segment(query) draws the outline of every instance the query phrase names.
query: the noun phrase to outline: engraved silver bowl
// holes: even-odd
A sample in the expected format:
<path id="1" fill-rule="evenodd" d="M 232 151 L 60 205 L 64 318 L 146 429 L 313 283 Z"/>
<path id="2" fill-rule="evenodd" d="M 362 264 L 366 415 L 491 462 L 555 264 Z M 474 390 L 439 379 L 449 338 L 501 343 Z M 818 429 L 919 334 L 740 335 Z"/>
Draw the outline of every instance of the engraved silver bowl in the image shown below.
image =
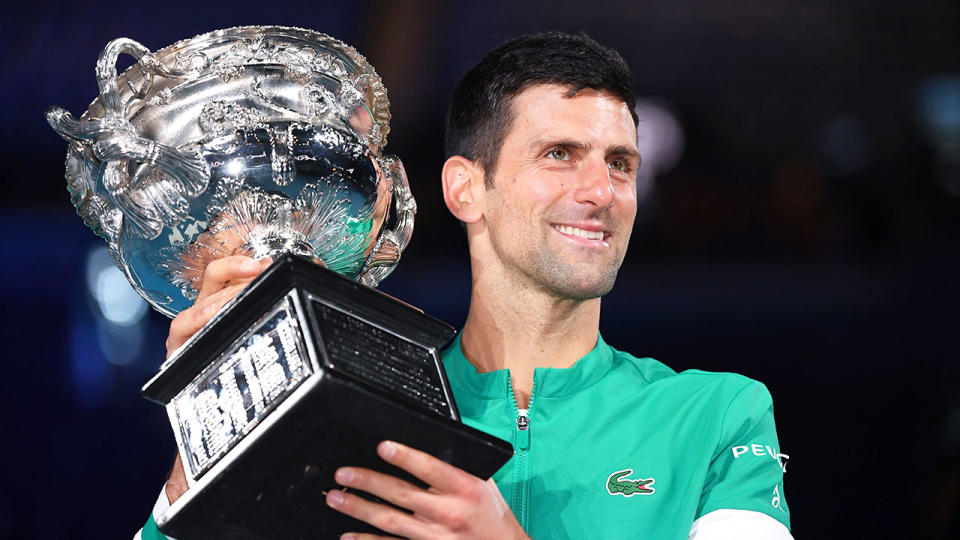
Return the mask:
<path id="1" fill-rule="evenodd" d="M 290 252 L 302 255 L 372 287 L 390 273 L 410 239 L 416 207 L 401 161 L 382 152 L 389 129 L 389 102 L 378 74 L 352 47 L 323 34 L 299 28 L 251 26 L 212 31 L 153 52 L 130 38 L 111 40 L 99 57 L 95 71 L 101 93 L 79 120 L 58 106 L 47 109 L 47 122 L 69 143 L 65 173 L 71 199 L 85 223 L 108 242 L 114 260 L 138 293 L 160 312 L 172 317 L 193 303 L 205 265 L 218 258 L 237 254 L 260 258 Z M 138 61 L 118 76 L 116 59 L 125 52 Z"/>

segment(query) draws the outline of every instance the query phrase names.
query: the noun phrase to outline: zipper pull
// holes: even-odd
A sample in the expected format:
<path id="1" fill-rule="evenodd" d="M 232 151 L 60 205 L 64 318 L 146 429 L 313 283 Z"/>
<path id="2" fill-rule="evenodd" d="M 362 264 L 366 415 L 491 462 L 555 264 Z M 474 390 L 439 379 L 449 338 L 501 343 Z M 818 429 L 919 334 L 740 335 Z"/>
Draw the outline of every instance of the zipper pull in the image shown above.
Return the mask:
<path id="1" fill-rule="evenodd" d="M 520 431 L 525 431 L 529 429 L 529 424 L 528 409 L 518 409 L 516 423 L 517 421 L 517 429 Z"/>
<path id="2" fill-rule="evenodd" d="M 529 418 L 527 409 L 518 409 L 516 421 L 517 427 L 517 432 L 515 437 L 517 448 L 521 450 L 528 450 L 530 443 Z"/>

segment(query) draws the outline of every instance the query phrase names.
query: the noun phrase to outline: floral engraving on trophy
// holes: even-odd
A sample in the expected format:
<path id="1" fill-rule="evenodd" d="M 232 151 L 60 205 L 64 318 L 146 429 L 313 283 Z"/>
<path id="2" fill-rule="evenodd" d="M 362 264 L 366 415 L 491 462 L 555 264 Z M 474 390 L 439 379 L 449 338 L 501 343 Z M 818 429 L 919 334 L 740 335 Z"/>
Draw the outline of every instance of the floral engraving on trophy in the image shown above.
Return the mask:
<path id="1" fill-rule="evenodd" d="M 180 70 L 188 72 L 200 72 L 207 68 L 210 63 L 208 56 L 201 52 L 193 52 L 186 54 L 182 51 L 178 51 L 175 58 L 174 68 Z"/>
<path id="2" fill-rule="evenodd" d="M 319 120 L 326 116 L 336 105 L 337 99 L 332 92 L 323 86 L 318 84 L 307 84 L 300 92 L 300 97 L 304 104 L 306 114 L 312 118 Z"/>
<path id="3" fill-rule="evenodd" d="M 269 130 L 270 152 L 272 175 L 273 182 L 278 186 L 286 186 L 293 182 L 296 175 L 296 166 L 290 148 L 290 133 L 286 130 L 271 129 Z"/>
<path id="4" fill-rule="evenodd" d="M 377 146 L 383 141 L 383 136 L 380 124 L 378 123 L 373 123 L 367 136 L 370 141 L 372 145 Z"/>
<path id="5" fill-rule="evenodd" d="M 229 69 L 252 64 L 274 64 L 283 67 L 288 74 L 297 77 L 306 77 L 312 72 L 330 74 L 339 77 L 346 76 L 348 71 L 342 60 L 331 54 L 319 51 L 309 46 L 298 47 L 261 36 L 251 39 L 243 39 L 233 45 L 221 55 L 210 60 L 214 71 L 228 73 Z"/>
<path id="6" fill-rule="evenodd" d="M 169 105 L 173 98 L 173 94 L 171 88 L 164 88 L 147 101 L 148 105 L 158 106 Z"/>
<path id="7" fill-rule="evenodd" d="M 359 76 L 354 80 L 344 79 L 341 84 L 338 95 L 338 101 L 345 110 L 351 111 L 357 106 L 361 104 L 363 100 L 363 93 L 362 88 L 368 84 L 368 78 L 365 76 Z"/>
<path id="8" fill-rule="evenodd" d="M 234 129 L 265 121 L 265 116 L 251 108 L 242 106 L 233 102 L 218 100 L 214 100 L 205 104 L 198 119 L 199 126 L 205 133 L 215 137 L 221 136 Z"/>

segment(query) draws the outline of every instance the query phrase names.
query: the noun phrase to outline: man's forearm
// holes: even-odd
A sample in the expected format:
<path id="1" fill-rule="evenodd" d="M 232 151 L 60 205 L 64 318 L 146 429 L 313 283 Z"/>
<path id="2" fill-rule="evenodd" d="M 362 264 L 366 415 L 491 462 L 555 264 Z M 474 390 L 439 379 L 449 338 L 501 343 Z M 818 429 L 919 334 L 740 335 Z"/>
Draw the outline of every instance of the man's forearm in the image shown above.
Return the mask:
<path id="1" fill-rule="evenodd" d="M 188 486 L 181 460 L 178 453 L 168 476 L 164 490 L 170 504 L 177 500 L 188 488 Z"/>

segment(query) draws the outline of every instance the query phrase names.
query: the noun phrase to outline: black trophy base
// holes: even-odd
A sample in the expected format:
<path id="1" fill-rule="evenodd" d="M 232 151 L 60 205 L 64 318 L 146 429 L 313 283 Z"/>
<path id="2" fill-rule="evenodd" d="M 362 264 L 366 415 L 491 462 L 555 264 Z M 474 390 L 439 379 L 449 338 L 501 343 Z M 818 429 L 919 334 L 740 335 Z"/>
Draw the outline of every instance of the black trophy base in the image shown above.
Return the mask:
<path id="1" fill-rule="evenodd" d="M 423 416 L 348 381 L 335 377 L 327 377 L 318 381 L 265 435 L 250 445 L 228 470 L 163 523 L 161 531 L 180 540 L 223 538 L 248 539 L 315 539 L 338 538 L 344 531 L 379 532 L 375 529 L 329 508 L 325 503 L 325 491 L 338 488 L 332 476 L 337 467 L 347 465 L 365 467 L 400 476 L 414 482 L 410 476 L 387 464 L 376 455 L 376 446 L 381 440 L 389 439 L 420 449 L 483 478 L 491 476 L 512 452 L 451 421 Z"/>
<path id="2" fill-rule="evenodd" d="M 426 452 L 479 477 L 488 478 L 514 454 L 507 442 L 461 424 L 437 351 L 454 335 L 450 327 L 395 299 L 294 256 L 282 256 L 211 324 L 204 327 L 175 359 L 144 387 L 144 396 L 169 406 L 181 390 L 200 378 L 208 365 L 229 356 L 272 307 L 283 301 L 294 307 L 303 342 L 315 370 L 283 397 L 270 404 L 267 413 L 223 454 L 204 466 L 194 485 L 161 516 L 156 516 L 159 531 L 178 539 L 334 539 L 348 531 L 384 533 L 325 506 L 325 492 L 338 488 L 332 476 L 341 465 L 371 468 L 423 485 L 408 474 L 383 462 L 375 452 L 381 440 L 393 440 Z M 177 437 L 184 457 L 183 435 Z"/>

